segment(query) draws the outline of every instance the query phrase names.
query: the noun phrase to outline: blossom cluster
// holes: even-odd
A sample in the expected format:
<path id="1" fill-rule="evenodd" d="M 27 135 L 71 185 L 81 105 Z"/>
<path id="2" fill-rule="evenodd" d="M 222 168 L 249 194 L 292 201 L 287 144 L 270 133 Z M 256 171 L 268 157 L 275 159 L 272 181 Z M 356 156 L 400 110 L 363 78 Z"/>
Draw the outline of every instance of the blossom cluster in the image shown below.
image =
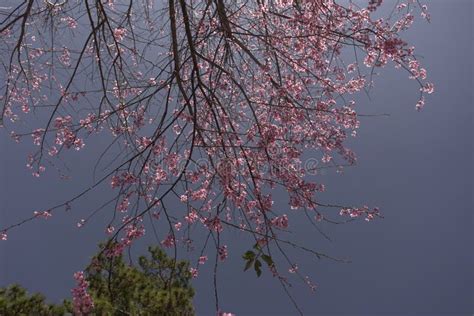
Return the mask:
<path id="1" fill-rule="evenodd" d="M 266 247 L 285 257 L 277 241 L 287 237 L 292 228 L 291 216 L 304 216 L 316 226 L 323 222 L 338 223 L 341 215 L 370 221 L 381 216 L 378 208 L 323 203 L 326 189 L 319 174 L 321 169 L 354 165 L 358 158 L 347 145 L 349 137 L 356 137 L 360 124 L 355 95 L 373 86 L 376 70 L 390 65 L 407 72 L 407 77 L 417 86 L 415 108 L 422 109 L 428 95 L 434 92 L 434 84 L 428 81 L 428 72 L 416 57 L 414 47 L 402 39 L 401 33 L 412 25 L 417 7 L 423 18 L 429 19 L 427 7 L 412 0 L 400 1 L 388 18 L 377 17 L 382 0 L 370 0 L 364 8 L 351 1 L 344 5 L 332 0 L 296 1 L 280 0 L 258 2 L 216 1 L 216 6 L 200 1 L 153 10 L 135 1 L 127 11 L 113 1 L 94 9 L 97 17 L 106 27 L 91 27 L 80 19 L 88 14 L 81 7 L 57 12 L 52 22 L 72 37 L 55 34 L 55 47 L 47 47 L 44 36 L 34 27 L 42 16 L 42 7 L 35 3 L 25 31 L 15 21 L 0 34 L 1 54 L 17 52 L 9 68 L 0 101 L 4 104 L 2 119 L 12 127 L 33 126 L 25 131 L 12 131 L 12 138 L 19 143 L 25 136 L 31 137 L 35 150 L 28 158 L 28 166 L 37 178 L 45 171 L 45 162 L 57 168 L 67 149 L 83 154 L 86 143 L 105 139 L 109 141 L 97 160 L 94 172 L 104 171 L 99 181 L 78 196 L 83 196 L 101 183 L 106 183 L 117 197 L 103 207 L 112 215 L 104 230 L 114 242 L 108 254 L 116 257 L 145 234 L 146 219 L 166 225 L 167 229 L 156 231 L 163 248 L 176 248 L 181 244 L 191 250 L 191 233 L 200 228 L 215 239 L 218 260 L 223 261 L 229 256 L 226 232 L 232 230 L 248 233 L 259 247 Z M 288 204 L 278 203 L 275 194 L 287 193 Z M 312 283 L 300 275 L 296 265 L 291 264 L 291 270 L 312 288 Z M 30 121 L 33 113 L 37 115 L 40 125 L 16 124 Z M 34 217 L 50 218 L 52 210 L 34 213 Z M 301 164 L 307 155 L 315 162 L 309 169 Z M 280 277 L 275 265 L 269 264 L 272 274 Z M 93 214 L 80 221 L 78 227 L 84 226 Z M 0 239 L 7 239 L 7 230 L 1 230 Z M 198 276 L 197 268 L 191 268 L 192 276 Z M 198 263 L 203 264 L 206 257 L 201 254 Z"/>
<path id="2" fill-rule="evenodd" d="M 72 289 L 73 302 L 74 314 L 80 316 L 85 315 L 89 315 L 92 311 L 94 307 L 94 303 L 92 298 L 88 291 L 89 282 L 86 279 L 83 271 L 79 271 L 74 274 L 74 278 L 77 283 L 76 287 Z"/>

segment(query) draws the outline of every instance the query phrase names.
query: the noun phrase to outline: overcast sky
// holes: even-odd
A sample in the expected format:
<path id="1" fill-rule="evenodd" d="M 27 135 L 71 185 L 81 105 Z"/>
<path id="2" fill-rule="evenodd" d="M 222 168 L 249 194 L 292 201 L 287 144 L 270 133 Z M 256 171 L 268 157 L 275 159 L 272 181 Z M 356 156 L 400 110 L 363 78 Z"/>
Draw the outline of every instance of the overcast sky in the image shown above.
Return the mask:
<path id="1" fill-rule="evenodd" d="M 405 73 L 387 68 L 368 97 L 359 97 L 360 113 L 390 113 L 389 117 L 363 118 L 358 137 L 350 145 L 358 153 L 359 164 L 340 175 L 329 172 L 323 176 L 327 187 L 324 200 L 357 205 L 364 204 L 380 206 L 385 218 L 371 223 L 362 222 L 323 227 L 333 241 L 328 242 L 301 221 L 297 234 L 303 243 L 332 255 L 351 259 L 353 263 L 343 264 L 325 260 L 320 261 L 297 252 L 291 252 L 318 285 L 317 293 L 312 294 L 297 281 L 291 291 L 306 315 L 334 314 L 408 314 L 472 315 L 474 298 L 473 245 L 473 120 L 472 79 L 473 69 L 472 0 L 427 0 L 432 16 L 432 24 L 418 21 L 404 38 L 414 44 L 436 87 L 436 93 L 428 98 L 425 109 L 418 113 L 413 109 L 418 97 L 417 88 Z M 8 242 L 0 242 L 0 287 L 16 281 L 32 291 L 41 291 L 54 301 L 67 297 L 73 284 L 72 274 L 84 267 L 96 249 L 96 243 L 103 238 L 103 223 L 99 220 L 82 230 L 76 230 L 75 223 L 81 218 L 80 209 L 90 210 L 103 192 L 99 190 L 73 210 L 73 214 L 58 214 L 48 221 L 40 221 L 23 227 L 10 234 Z M 75 182 L 60 182 L 53 173 L 36 180 L 25 167 L 25 157 L 30 145 L 15 145 L 0 129 L 0 227 L 62 200 L 90 182 L 88 157 L 94 157 L 103 144 L 91 145 L 82 155 L 71 155 L 71 164 L 74 168 Z M 266 273 L 258 280 L 253 273 L 242 271 L 243 262 L 239 257 L 246 248 L 239 233 L 231 233 L 227 243 L 232 251 L 230 259 L 220 266 L 219 292 L 222 309 L 240 315 L 294 315 L 295 311 L 276 280 Z M 195 283 L 196 292 L 195 305 L 199 315 L 213 315 L 214 309 L 211 273 L 204 268 Z"/>

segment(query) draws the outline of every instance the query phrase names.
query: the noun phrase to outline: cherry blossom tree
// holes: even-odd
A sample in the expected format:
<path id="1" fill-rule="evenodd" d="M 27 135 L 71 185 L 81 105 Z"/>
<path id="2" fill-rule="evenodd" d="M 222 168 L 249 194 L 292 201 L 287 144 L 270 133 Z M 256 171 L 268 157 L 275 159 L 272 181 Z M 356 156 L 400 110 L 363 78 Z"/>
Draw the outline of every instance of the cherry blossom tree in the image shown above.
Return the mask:
<path id="1" fill-rule="evenodd" d="M 323 202 L 324 185 L 318 177 L 319 169 L 342 168 L 356 163 L 356 156 L 346 145 L 347 138 L 356 136 L 360 118 L 354 98 L 357 94 L 370 89 L 379 69 L 389 66 L 405 71 L 414 84 L 413 93 L 419 96 L 416 108 L 422 109 L 426 94 L 433 93 L 433 84 L 427 81 L 427 73 L 416 57 L 413 46 L 402 39 L 402 33 L 410 27 L 417 15 L 429 21 L 427 7 L 415 0 L 399 1 L 382 5 L 382 0 L 264 0 L 246 1 L 206 0 L 141 0 L 35 0 L 7 1 L 0 8 L 0 58 L 2 64 L 1 123 L 15 141 L 32 141 L 34 148 L 26 160 L 33 176 L 40 177 L 48 165 L 55 169 L 67 150 L 80 151 L 100 135 L 106 135 L 111 141 L 95 159 L 104 169 L 93 185 L 60 203 L 36 212 L 21 222 L 0 228 L 2 239 L 21 225 L 73 207 L 100 185 L 107 185 L 117 194 L 99 207 L 111 217 L 104 227 L 110 241 L 105 250 L 109 257 L 118 256 L 156 222 L 164 222 L 168 228 L 157 232 L 161 246 L 175 250 L 201 248 L 197 265 L 190 270 L 195 277 L 209 254 L 215 254 L 215 263 L 225 260 L 232 251 L 223 240 L 227 231 L 237 230 L 253 239 L 244 255 L 245 268 L 253 268 L 259 276 L 264 264 L 286 290 L 289 284 L 288 273 L 300 279 L 314 291 L 315 286 L 308 276 L 297 268 L 297 262 L 286 254 L 286 248 L 295 248 L 320 258 L 329 256 L 289 239 L 293 218 L 302 216 L 317 229 L 320 222 L 341 223 L 359 218 L 370 221 L 381 216 L 377 207 L 345 205 Z M 272 193 L 287 192 L 289 205 L 276 207 Z M 95 212 L 80 215 L 79 228 L 94 219 Z M 192 232 L 200 229 L 207 233 L 207 240 L 194 240 Z M 105 162 L 106 153 L 114 153 L 114 159 Z M 220 311 L 216 289 L 216 310 Z"/>

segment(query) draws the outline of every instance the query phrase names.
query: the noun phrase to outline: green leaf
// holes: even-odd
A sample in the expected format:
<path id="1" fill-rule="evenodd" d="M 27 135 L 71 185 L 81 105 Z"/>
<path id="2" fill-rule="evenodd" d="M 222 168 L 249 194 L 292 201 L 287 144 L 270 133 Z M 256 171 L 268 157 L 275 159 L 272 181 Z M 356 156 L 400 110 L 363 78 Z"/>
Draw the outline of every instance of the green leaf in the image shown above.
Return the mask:
<path id="1" fill-rule="evenodd" d="M 272 267 L 274 264 L 271 256 L 264 254 L 261 255 L 262 258 L 269 267 Z"/>
<path id="2" fill-rule="evenodd" d="M 254 266 L 255 271 L 257 275 L 257 277 L 260 277 L 262 273 L 261 267 L 262 265 L 263 264 L 259 261 L 261 260 L 256 260 Z"/>
<path id="3" fill-rule="evenodd" d="M 253 260 L 255 257 L 255 253 L 252 251 L 251 250 L 247 251 L 243 256 L 243 259 L 248 260 Z"/>
<path id="4" fill-rule="evenodd" d="M 252 258 L 251 260 L 247 260 L 244 270 L 245 271 L 247 271 L 252 265 L 254 261 Z"/>
<path id="5" fill-rule="evenodd" d="M 252 247 L 255 249 L 259 251 L 261 251 L 261 246 L 257 243 Z"/>

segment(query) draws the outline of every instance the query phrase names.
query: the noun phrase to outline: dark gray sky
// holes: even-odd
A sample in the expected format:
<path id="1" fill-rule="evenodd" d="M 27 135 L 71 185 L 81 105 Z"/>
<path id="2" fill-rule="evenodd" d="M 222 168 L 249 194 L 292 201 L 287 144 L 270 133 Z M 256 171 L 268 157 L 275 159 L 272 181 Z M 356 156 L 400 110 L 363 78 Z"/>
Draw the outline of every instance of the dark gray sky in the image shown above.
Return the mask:
<path id="1" fill-rule="evenodd" d="M 408 42 L 415 44 L 432 81 L 436 83 L 436 93 L 429 98 L 424 111 L 418 113 L 413 109 L 417 99 L 417 87 L 407 79 L 407 74 L 387 68 L 371 93 L 371 100 L 361 96 L 359 104 L 363 113 L 390 113 L 390 117 L 364 118 L 357 138 L 351 142 L 360 162 L 341 176 L 329 172 L 323 177 L 328 189 L 323 198 L 329 202 L 380 205 L 385 218 L 371 223 L 362 222 L 322 227 L 332 237 L 332 242 L 326 241 L 312 229 L 301 223 L 298 235 L 303 243 L 332 255 L 350 258 L 352 263 L 342 264 L 325 260 L 319 261 L 295 251 L 301 270 L 307 271 L 318 285 L 318 291 L 313 295 L 302 284 L 295 282 L 291 292 L 307 315 L 351 314 L 404 315 L 417 314 L 470 315 L 474 313 L 473 211 L 473 101 L 472 97 L 473 51 L 473 3 L 469 0 L 427 0 L 432 16 L 432 24 L 418 21 L 405 36 Z M 11 233 L 8 242 L 0 242 L 0 287 L 16 281 L 32 291 L 41 291 L 54 301 L 69 296 L 69 289 L 73 286 L 72 273 L 84 267 L 96 249 L 96 242 L 104 237 L 99 216 L 92 225 L 82 230 L 75 229 L 75 223 L 90 209 L 104 192 L 100 190 L 73 209 L 72 214 L 58 214 L 50 220 L 27 225 Z M 81 155 L 71 155 L 70 164 L 73 169 L 74 182 L 60 182 L 54 174 L 35 180 L 25 166 L 25 156 L 30 145 L 16 145 L 0 130 L 0 227 L 60 201 L 78 191 L 78 183 L 85 186 L 91 182 L 87 158 L 97 152 L 103 144 L 92 145 Z M 258 280 L 253 273 L 244 273 L 239 255 L 247 248 L 238 233 L 232 233 L 228 241 L 232 259 L 221 265 L 219 287 L 222 309 L 242 315 L 294 315 L 295 311 L 277 282 L 266 273 Z M 214 309 L 212 279 L 205 267 L 195 285 L 197 292 L 195 303 L 199 315 L 213 315 Z"/>

